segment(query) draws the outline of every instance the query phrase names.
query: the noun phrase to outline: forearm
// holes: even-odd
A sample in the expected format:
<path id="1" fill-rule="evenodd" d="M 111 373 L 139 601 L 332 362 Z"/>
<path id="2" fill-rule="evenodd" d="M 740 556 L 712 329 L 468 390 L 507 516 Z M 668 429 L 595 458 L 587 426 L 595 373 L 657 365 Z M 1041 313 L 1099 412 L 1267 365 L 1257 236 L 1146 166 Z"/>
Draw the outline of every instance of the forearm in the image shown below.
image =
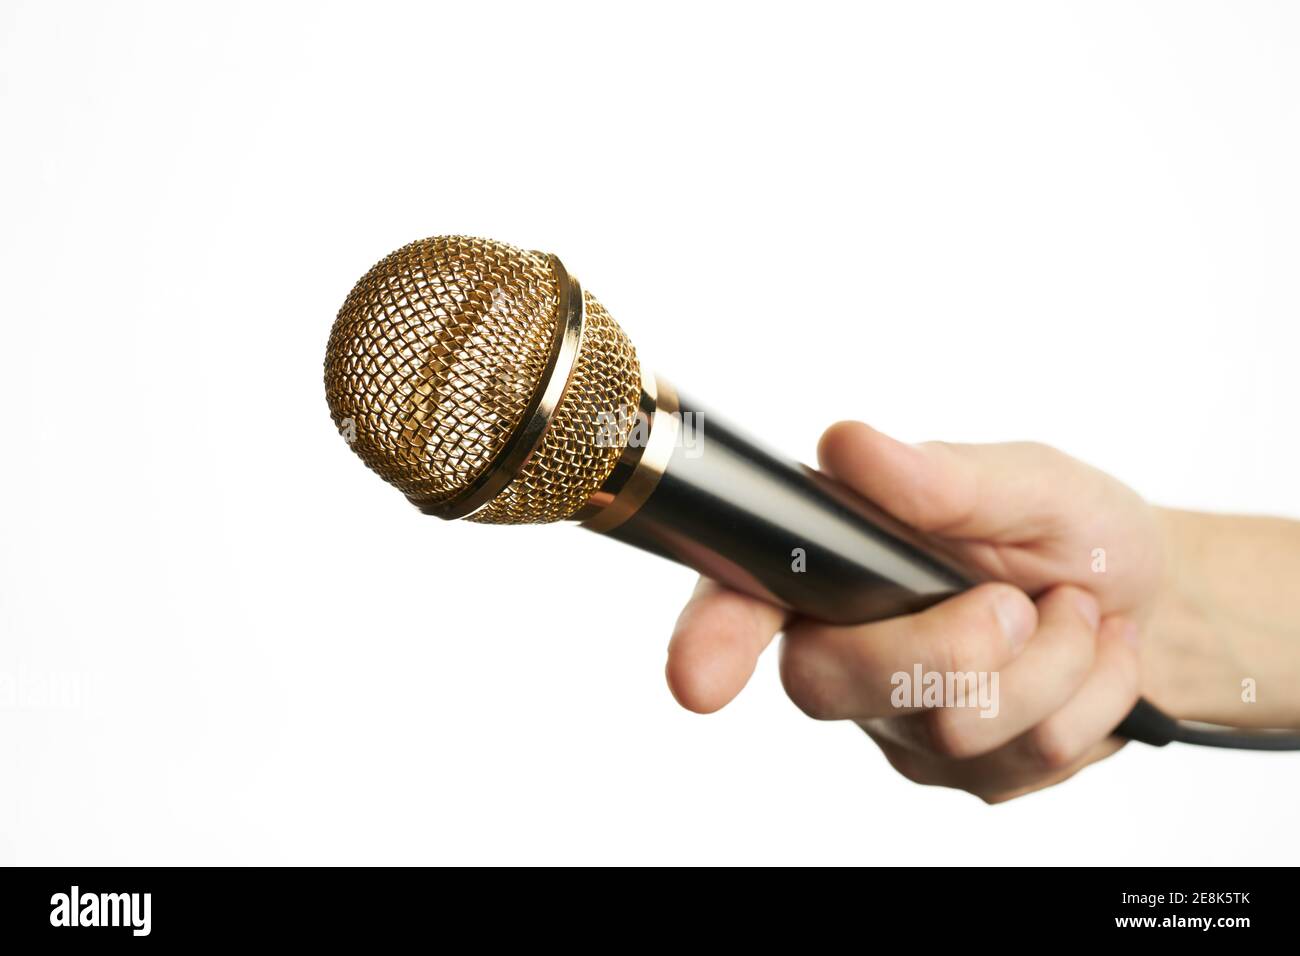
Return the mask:
<path id="1" fill-rule="evenodd" d="M 1164 579 L 1159 600 L 1144 630 L 1141 651 L 1143 693 L 1174 716 L 1237 726 L 1300 727 L 1300 522 L 1271 518 L 1205 514 L 1159 509 L 1165 552 Z"/>

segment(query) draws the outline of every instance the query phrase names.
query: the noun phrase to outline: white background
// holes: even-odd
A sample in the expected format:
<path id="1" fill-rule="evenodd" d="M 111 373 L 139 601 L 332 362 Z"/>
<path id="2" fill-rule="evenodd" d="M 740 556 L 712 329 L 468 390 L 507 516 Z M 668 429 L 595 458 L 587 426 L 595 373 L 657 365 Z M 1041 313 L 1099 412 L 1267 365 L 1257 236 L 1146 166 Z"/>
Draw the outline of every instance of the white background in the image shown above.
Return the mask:
<path id="1" fill-rule="evenodd" d="M 665 645 L 691 573 L 571 528 L 488 528 L 426 519 L 353 458 L 326 414 L 321 365 L 328 328 L 351 283 L 380 256 L 416 237 L 461 231 L 555 252 L 610 309 L 657 368 L 776 447 L 807 459 L 824 424 L 856 416 L 908 439 L 1043 439 L 1104 467 L 1159 503 L 1300 515 L 1296 430 L 1300 233 L 1300 13 L 1288 4 L 465 4 L 132 4 L 0 3 L 0 392 L 4 458 L 0 545 L 0 861 L 24 863 L 377 862 L 1296 863 L 1300 766 L 1293 757 L 1134 746 L 1061 787 L 1001 807 L 902 780 L 855 727 L 812 723 L 783 698 L 771 654 L 735 705 L 710 718 L 678 710 L 662 680 Z"/>

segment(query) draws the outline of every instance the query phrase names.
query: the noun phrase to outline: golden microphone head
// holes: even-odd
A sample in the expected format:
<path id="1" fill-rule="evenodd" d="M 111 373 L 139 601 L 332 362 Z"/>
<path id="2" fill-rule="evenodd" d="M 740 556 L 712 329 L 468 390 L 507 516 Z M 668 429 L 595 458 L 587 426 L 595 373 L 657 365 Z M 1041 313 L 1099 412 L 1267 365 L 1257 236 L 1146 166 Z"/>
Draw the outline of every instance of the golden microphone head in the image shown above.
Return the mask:
<path id="1" fill-rule="evenodd" d="M 330 334 L 325 361 L 326 397 L 336 426 L 367 465 L 427 513 L 488 523 L 545 523 L 573 517 L 606 481 L 626 447 L 644 384 L 636 353 L 623 331 L 595 299 L 584 293 L 557 258 L 484 239 L 450 236 L 415 241 L 384 258 L 357 282 L 340 310 Z"/>

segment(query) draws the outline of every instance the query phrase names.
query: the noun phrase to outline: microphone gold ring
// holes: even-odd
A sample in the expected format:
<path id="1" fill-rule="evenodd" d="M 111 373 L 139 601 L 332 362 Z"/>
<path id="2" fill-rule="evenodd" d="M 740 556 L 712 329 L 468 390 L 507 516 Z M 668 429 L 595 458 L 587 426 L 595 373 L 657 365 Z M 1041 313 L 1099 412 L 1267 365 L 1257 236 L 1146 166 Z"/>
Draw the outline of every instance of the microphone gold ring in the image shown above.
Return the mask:
<path id="1" fill-rule="evenodd" d="M 633 433 L 640 429 L 642 440 L 635 442 L 629 441 L 623 455 L 603 487 L 594 493 L 587 506 L 574 517 L 585 529 L 603 533 L 614 529 L 634 515 L 655 489 L 667 466 L 680 428 L 679 405 L 675 389 L 666 379 L 656 376 L 643 366 L 641 401 L 636 413 L 639 419 Z"/>
<path id="2" fill-rule="evenodd" d="M 576 367 L 586 321 L 584 297 L 578 280 L 569 274 L 559 258 L 553 254 L 547 256 L 556 276 L 558 296 L 557 320 L 549 357 L 541 375 L 542 387 L 538 389 L 525 410 L 520 424 L 490 466 L 460 493 L 445 501 L 420 505 L 424 513 L 448 520 L 468 517 L 486 505 L 512 481 L 539 448 Z"/>

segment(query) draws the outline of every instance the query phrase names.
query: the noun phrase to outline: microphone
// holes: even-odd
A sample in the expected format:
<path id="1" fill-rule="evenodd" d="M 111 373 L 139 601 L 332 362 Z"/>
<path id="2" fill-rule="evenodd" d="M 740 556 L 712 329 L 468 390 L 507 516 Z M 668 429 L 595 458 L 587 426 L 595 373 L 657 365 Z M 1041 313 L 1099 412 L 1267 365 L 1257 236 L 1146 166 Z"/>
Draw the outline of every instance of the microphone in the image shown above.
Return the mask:
<path id="1" fill-rule="evenodd" d="M 452 236 L 412 242 L 378 262 L 351 290 L 331 329 L 325 361 L 326 396 L 335 425 L 362 460 L 424 512 L 445 519 L 497 524 L 532 524 L 569 521 L 677 562 L 740 591 L 831 624 L 858 624 L 922 610 L 986 578 L 924 537 L 812 468 L 790 462 L 761 447 L 642 365 L 624 331 L 555 257 L 484 239 Z M 1115 733 L 1158 746 L 1180 738 L 1178 723 L 1142 700 Z"/>

